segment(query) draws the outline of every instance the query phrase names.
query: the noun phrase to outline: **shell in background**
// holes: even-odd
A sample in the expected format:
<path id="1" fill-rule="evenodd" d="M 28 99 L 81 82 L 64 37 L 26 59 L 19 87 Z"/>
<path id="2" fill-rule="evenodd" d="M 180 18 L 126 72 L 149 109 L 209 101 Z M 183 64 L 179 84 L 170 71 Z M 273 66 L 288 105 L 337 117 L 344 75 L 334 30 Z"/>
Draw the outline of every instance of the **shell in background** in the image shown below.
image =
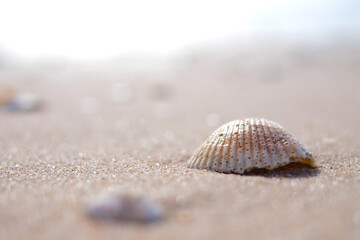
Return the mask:
<path id="1" fill-rule="evenodd" d="M 92 218 L 97 220 L 112 221 L 132 222 L 145 223 L 155 222 L 161 220 L 164 216 L 164 212 L 162 207 L 158 204 L 148 199 L 144 198 L 139 198 L 121 194 L 104 194 L 106 195 L 101 195 L 95 200 L 91 203 L 88 209 L 88 215 Z"/>
<path id="2" fill-rule="evenodd" d="M 287 131 L 275 122 L 264 119 L 249 118 L 245 119 L 232 121 L 223 125 L 213 132 L 210 136 L 194 153 L 188 162 L 188 168 L 207 169 L 219 172 L 230 173 L 237 173 L 241 174 L 252 169 L 259 168 L 273 169 L 282 166 L 295 162 L 303 163 L 314 167 L 314 161 L 310 152 L 301 144 Z"/>
<path id="3" fill-rule="evenodd" d="M 34 93 L 30 92 L 23 92 L 25 93 L 20 93 L 13 96 L 5 105 L 5 110 L 9 112 L 22 111 L 34 111 L 39 110 L 42 106 L 42 102 L 38 95 Z"/>

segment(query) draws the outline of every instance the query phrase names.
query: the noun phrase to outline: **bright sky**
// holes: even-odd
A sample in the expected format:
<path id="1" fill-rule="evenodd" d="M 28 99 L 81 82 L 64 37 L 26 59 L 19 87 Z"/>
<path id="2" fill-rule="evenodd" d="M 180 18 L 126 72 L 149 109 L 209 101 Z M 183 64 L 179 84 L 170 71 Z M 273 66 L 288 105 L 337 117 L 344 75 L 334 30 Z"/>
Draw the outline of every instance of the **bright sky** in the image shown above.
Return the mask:
<path id="1" fill-rule="evenodd" d="M 91 59 L 111 57 L 123 54 L 139 53 L 150 54 L 170 54 L 178 51 L 190 45 L 216 39 L 220 39 L 238 35 L 246 36 L 261 31 L 267 31 L 278 30 L 287 32 L 315 30 L 331 27 L 339 28 L 350 27 L 360 27 L 359 1 L 355 0 L 238 0 L 182 0 L 178 1 L 164 0 L 1 0 L 0 4 L 0 46 L 14 53 L 24 57 L 37 57 L 58 56 L 76 59 Z"/>

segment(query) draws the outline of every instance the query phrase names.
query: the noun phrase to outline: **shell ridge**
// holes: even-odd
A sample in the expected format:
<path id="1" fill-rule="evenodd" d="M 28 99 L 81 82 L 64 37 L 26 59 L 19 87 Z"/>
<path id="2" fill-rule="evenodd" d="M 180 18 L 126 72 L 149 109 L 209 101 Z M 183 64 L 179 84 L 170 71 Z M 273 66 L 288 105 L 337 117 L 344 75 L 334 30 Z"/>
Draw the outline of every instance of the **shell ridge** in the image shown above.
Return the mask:
<path id="1" fill-rule="evenodd" d="M 236 133 L 235 142 L 234 142 L 232 150 L 234 155 L 233 158 L 234 158 L 233 163 L 231 167 L 232 171 L 235 172 L 238 168 L 238 164 L 240 160 L 239 159 L 237 148 L 239 140 L 239 136 L 240 124 L 241 121 L 238 120 L 236 124 Z"/>
<path id="2" fill-rule="evenodd" d="M 201 145 L 195 152 L 192 156 L 190 160 L 189 165 L 191 165 L 195 168 L 198 168 L 199 166 L 200 165 L 198 163 L 202 160 L 201 155 L 203 147 Z"/>
<path id="3" fill-rule="evenodd" d="M 280 152 L 279 147 L 278 149 L 277 138 L 278 135 L 277 128 L 274 128 L 272 123 L 274 122 L 270 121 L 268 123 L 268 127 L 270 135 L 271 141 L 275 151 L 273 151 L 272 150 L 276 168 L 277 166 L 281 165 L 281 158 L 279 158 Z"/>
<path id="4" fill-rule="evenodd" d="M 252 169 L 253 165 L 253 158 L 252 160 L 253 154 L 253 150 L 254 152 L 253 145 L 253 136 L 252 123 L 252 119 L 249 120 L 248 129 L 248 137 L 249 135 L 248 148 L 249 156 L 247 156 L 246 160 L 248 164 L 246 165 L 249 165 Z"/>
<path id="5" fill-rule="evenodd" d="M 218 138 L 217 139 L 215 143 L 215 145 L 212 149 L 211 145 L 209 145 L 209 155 L 206 160 L 205 158 L 204 164 L 205 162 L 206 164 L 206 168 L 208 169 L 212 169 L 212 165 L 214 164 L 214 153 L 216 153 L 219 142 L 222 139 Z"/>
<path id="6" fill-rule="evenodd" d="M 194 165 L 194 163 L 197 158 L 201 147 L 198 147 L 193 154 L 190 159 L 189 158 L 188 165 L 189 167 L 193 167 Z"/>
<path id="7" fill-rule="evenodd" d="M 276 129 L 277 130 L 276 133 L 278 136 L 276 144 L 278 145 L 280 153 L 279 152 L 280 158 L 280 163 L 282 166 L 287 164 L 288 163 L 289 163 L 288 150 L 286 145 L 286 141 L 283 141 L 283 139 L 286 139 L 283 128 L 280 125 L 273 122 L 272 123 L 272 128 Z"/>
<path id="8" fill-rule="evenodd" d="M 265 164 L 269 165 L 269 163 L 266 157 L 266 147 L 264 143 L 265 143 L 264 133 L 264 129 L 262 121 L 262 119 L 258 119 L 257 122 L 258 126 L 257 130 L 258 140 L 259 150 L 259 154 L 260 168 L 263 168 L 267 165 Z"/>
<path id="9" fill-rule="evenodd" d="M 246 152 L 244 160 L 246 163 L 247 168 L 252 168 L 252 163 L 250 159 L 251 159 L 250 145 L 251 145 L 250 137 L 251 133 L 250 130 L 251 128 L 250 123 L 250 119 L 246 120 L 246 151 Z"/>
<path id="10" fill-rule="evenodd" d="M 267 140 L 267 130 L 265 126 L 266 126 L 265 119 L 261 119 L 262 134 L 263 139 L 265 148 L 264 152 L 265 156 L 265 167 L 268 168 L 272 165 L 272 160 L 269 154 L 270 153 L 270 149 Z"/>
<path id="11" fill-rule="evenodd" d="M 246 157 L 246 129 L 245 131 L 246 123 L 244 119 L 243 123 L 242 140 L 242 161 L 243 169 L 246 169 L 247 168 Z"/>
<path id="12" fill-rule="evenodd" d="M 278 150 L 276 146 L 275 141 L 274 133 L 271 127 L 270 126 L 271 122 L 269 121 L 267 121 L 267 128 L 269 135 L 269 143 L 271 151 L 271 156 L 273 160 L 273 164 L 272 168 L 277 167 L 280 165 L 279 160 L 277 156 L 278 154 Z"/>
<path id="13" fill-rule="evenodd" d="M 211 153 L 212 147 L 212 146 L 215 142 L 215 149 L 219 140 L 219 138 L 214 137 L 217 136 L 219 131 L 221 131 L 224 125 L 221 126 L 221 127 L 213 132 L 207 140 L 205 144 L 207 144 L 206 148 L 204 151 L 204 153 L 201 160 L 199 164 L 198 163 L 199 168 L 209 168 L 208 165 L 209 159 L 208 159 Z"/>
<path id="14" fill-rule="evenodd" d="M 221 147 L 218 148 L 219 142 L 221 140 L 217 141 L 215 146 L 214 149 L 213 153 L 215 153 L 215 156 L 211 158 L 209 156 L 209 161 L 211 161 L 210 165 L 206 165 L 208 166 L 208 168 L 212 169 L 212 165 L 216 165 L 214 164 L 218 165 L 219 151 L 220 153 Z"/>
<path id="15" fill-rule="evenodd" d="M 294 139 L 291 135 L 289 138 L 290 145 L 289 143 L 289 154 L 288 158 L 290 162 L 291 158 L 295 155 L 293 154 L 296 153 L 297 149 L 295 145 L 296 145 L 297 142 L 296 139 Z"/>
<path id="16" fill-rule="evenodd" d="M 256 164 L 257 162 L 258 167 L 262 167 L 262 163 L 261 156 L 260 154 L 262 150 L 261 143 L 259 136 L 259 120 L 257 119 L 255 119 L 255 137 L 256 141 L 255 139 L 255 144 L 257 152 L 255 156 L 254 157 L 256 160 Z"/>
<path id="17" fill-rule="evenodd" d="M 284 133 L 286 141 L 287 141 L 287 145 L 285 147 L 286 154 L 285 159 L 286 157 L 286 162 L 289 163 L 292 156 L 293 152 L 296 152 L 296 149 L 294 145 L 294 141 L 296 144 L 297 140 L 286 130 L 287 129 L 281 128 Z"/>
<path id="18" fill-rule="evenodd" d="M 210 141 L 207 141 L 206 144 L 205 149 L 199 153 L 200 155 L 199 159 L 197 160 L 197 164 L 198 168 L 202 168 L 204 164 L 206 161 L 206 156 L 208 156 L 211 146 L 211 144 L 214 140 Z M 201 154 L 202 152 L 202 156 Z"/>
<path id="19" fill-rule="evenodd" d="M 219 130 L 214 132 L 214 136 L 218 136 L 221 135 L 222 138 L 218 137 L 217 138 L 217 140 L 213 150 L 211 152 L 207 163 L 207 167 L 205 168 L 217 170 L 219 165 L 219 158 L 221 155 L 222 147 L 225 141 L 225 137 L 226 137 L 228 131 L 226 130 L 230 127 L 228 125 L 229 123 L 222 125 Z M 221 144 L 221 146 L 219 146 L 219 142 L 222 141 Z M 224 132 L 225 130 L 225 134 L 224 136 Z M 226 126 L 226 129 L 222 129 L 225 128 Z M 219 148 L 219 153 L 218 151 Z M 215 157 L 214 155 L 215 153 Z"/>
<path id="20" fill-rule="evenodd" d="M 243 156 L 243 147 L 244 143 L 243 138 L 243 127 L 244 123 L 242 119 L 241 121 L 240 119 L 238 129 L 238 133 L 237 154 L 236 152 L 237 156 L 236 170 L 243 173 L 245 168 L 244 169 Z"/>
<path id="21" fill-rule="evenodd" d="M 227 126 L 226 132 L 224 136 L 224 140 L 221 145 L 219 154 L 217 160 L 217 167 L 221 169 L 223 171 L 225 169 L 224 166 L 227 158 L 228 157 L 224 156 L 224 152 L 227 152 L 225 151 L 224 150 L 224 146 L 228 141 L 228 137 L 231 137 L 230 131 L 229 131 L 231 126 L 228 126 L 233 122 L 229 122 Z M 221 165 L 221 167 L 219 166 Z M 221 161 L 221 164 L 220 163 Z"/>
<path id="22" fill-rule="evenodd" d="M 228 172 L 230 172 L 230 166 L 232 161 L 233 161 L 233 157 L 231 155 L 231 151 L 233 144 L 233 140 L 234 132 L 236 125 L 236 121 L 233 121 L 232 128 L 230 132 L 229 139 L 229 143 L 226 149 L 225 154 L 225 169 L 229 169 Z"/>
<path id="23" fill-rule="evenodd" d="M 257 144 L 258 140 L 256 134 L 257 129 L 256 122 L 257 119 L 256 118 L 252 118 L 250 122 L 250 127 L 251 125 L 250 132 L 250 150 L 251 160 L 253 164 L 252 163 L 253 168 L 254 166 L 258 167 L 258 160 L 259 160 L 257 156 L 258 150 Z"/>

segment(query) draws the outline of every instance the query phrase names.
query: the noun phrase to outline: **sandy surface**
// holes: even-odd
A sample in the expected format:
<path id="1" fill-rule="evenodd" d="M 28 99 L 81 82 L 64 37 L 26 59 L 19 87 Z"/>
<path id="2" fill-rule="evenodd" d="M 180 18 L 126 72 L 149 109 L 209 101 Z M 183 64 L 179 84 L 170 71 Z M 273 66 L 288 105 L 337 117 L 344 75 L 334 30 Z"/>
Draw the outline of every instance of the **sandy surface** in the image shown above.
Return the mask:
<path id="1" fill-rule="evenodd" d="M 218 68 L 216 63 L 183 67 L 169 72 L 148 72 L 107 75 L 96 71 L 84 73 L 53 72 L 41 74 L 1 73 L 2 85 L 11 83 L 16 89 L 33 91 L 44 99 L 44 109 L 29 113 L 0 113 L 0 239 L 291 239 L 360 239 L 360 70 L 358 62 L 335 62 L 318 65 L 313 63 L 277 68 L 269 74 L 235 67 Z M 271 171 L 256 171 L 246 175 L 224 174 L 188 169 L 186 163 L 193 151 L 222 123 L 244 117 L 264 117 L 279 123 L 295 135 L 315 156 L 319 169 L 293 167 Z M 90 200 L 104 191 L 122 193 L 149 198 L 163 205 L 167 215 L 162 222 L 147 225 L 95 222 L 86 216 L 85 209 Z M 117 82 L 127 83 L 132 92 L 130 100 L 124 103 L 115 103 L 112 98 L 112 90 Z"/>

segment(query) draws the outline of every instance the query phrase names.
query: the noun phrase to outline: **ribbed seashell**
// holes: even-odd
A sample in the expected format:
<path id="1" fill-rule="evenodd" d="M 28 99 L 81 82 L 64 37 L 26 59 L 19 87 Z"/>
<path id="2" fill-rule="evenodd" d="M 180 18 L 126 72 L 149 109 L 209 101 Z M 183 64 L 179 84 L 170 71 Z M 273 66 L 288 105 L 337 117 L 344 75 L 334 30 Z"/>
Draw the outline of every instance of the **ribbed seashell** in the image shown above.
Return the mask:
<path id="1" fill-rule="evenodd" d="M 286 130 L 277 123 L 265 119 L 247 118 L 248 119 L 235 120 L 223 125 L 213 132 L 210 136 L 194 153 L 188 162 L 188 168 L 207 169 L 219 172 L 230 173 L 237 173 L 241 174 L 255 168 L 261 168 L 272 169 L 286 165 L 290 163 L 297 162 L 303 163 L 314 167 L 314 160 L 310 152 L 294 137 Z"/>

